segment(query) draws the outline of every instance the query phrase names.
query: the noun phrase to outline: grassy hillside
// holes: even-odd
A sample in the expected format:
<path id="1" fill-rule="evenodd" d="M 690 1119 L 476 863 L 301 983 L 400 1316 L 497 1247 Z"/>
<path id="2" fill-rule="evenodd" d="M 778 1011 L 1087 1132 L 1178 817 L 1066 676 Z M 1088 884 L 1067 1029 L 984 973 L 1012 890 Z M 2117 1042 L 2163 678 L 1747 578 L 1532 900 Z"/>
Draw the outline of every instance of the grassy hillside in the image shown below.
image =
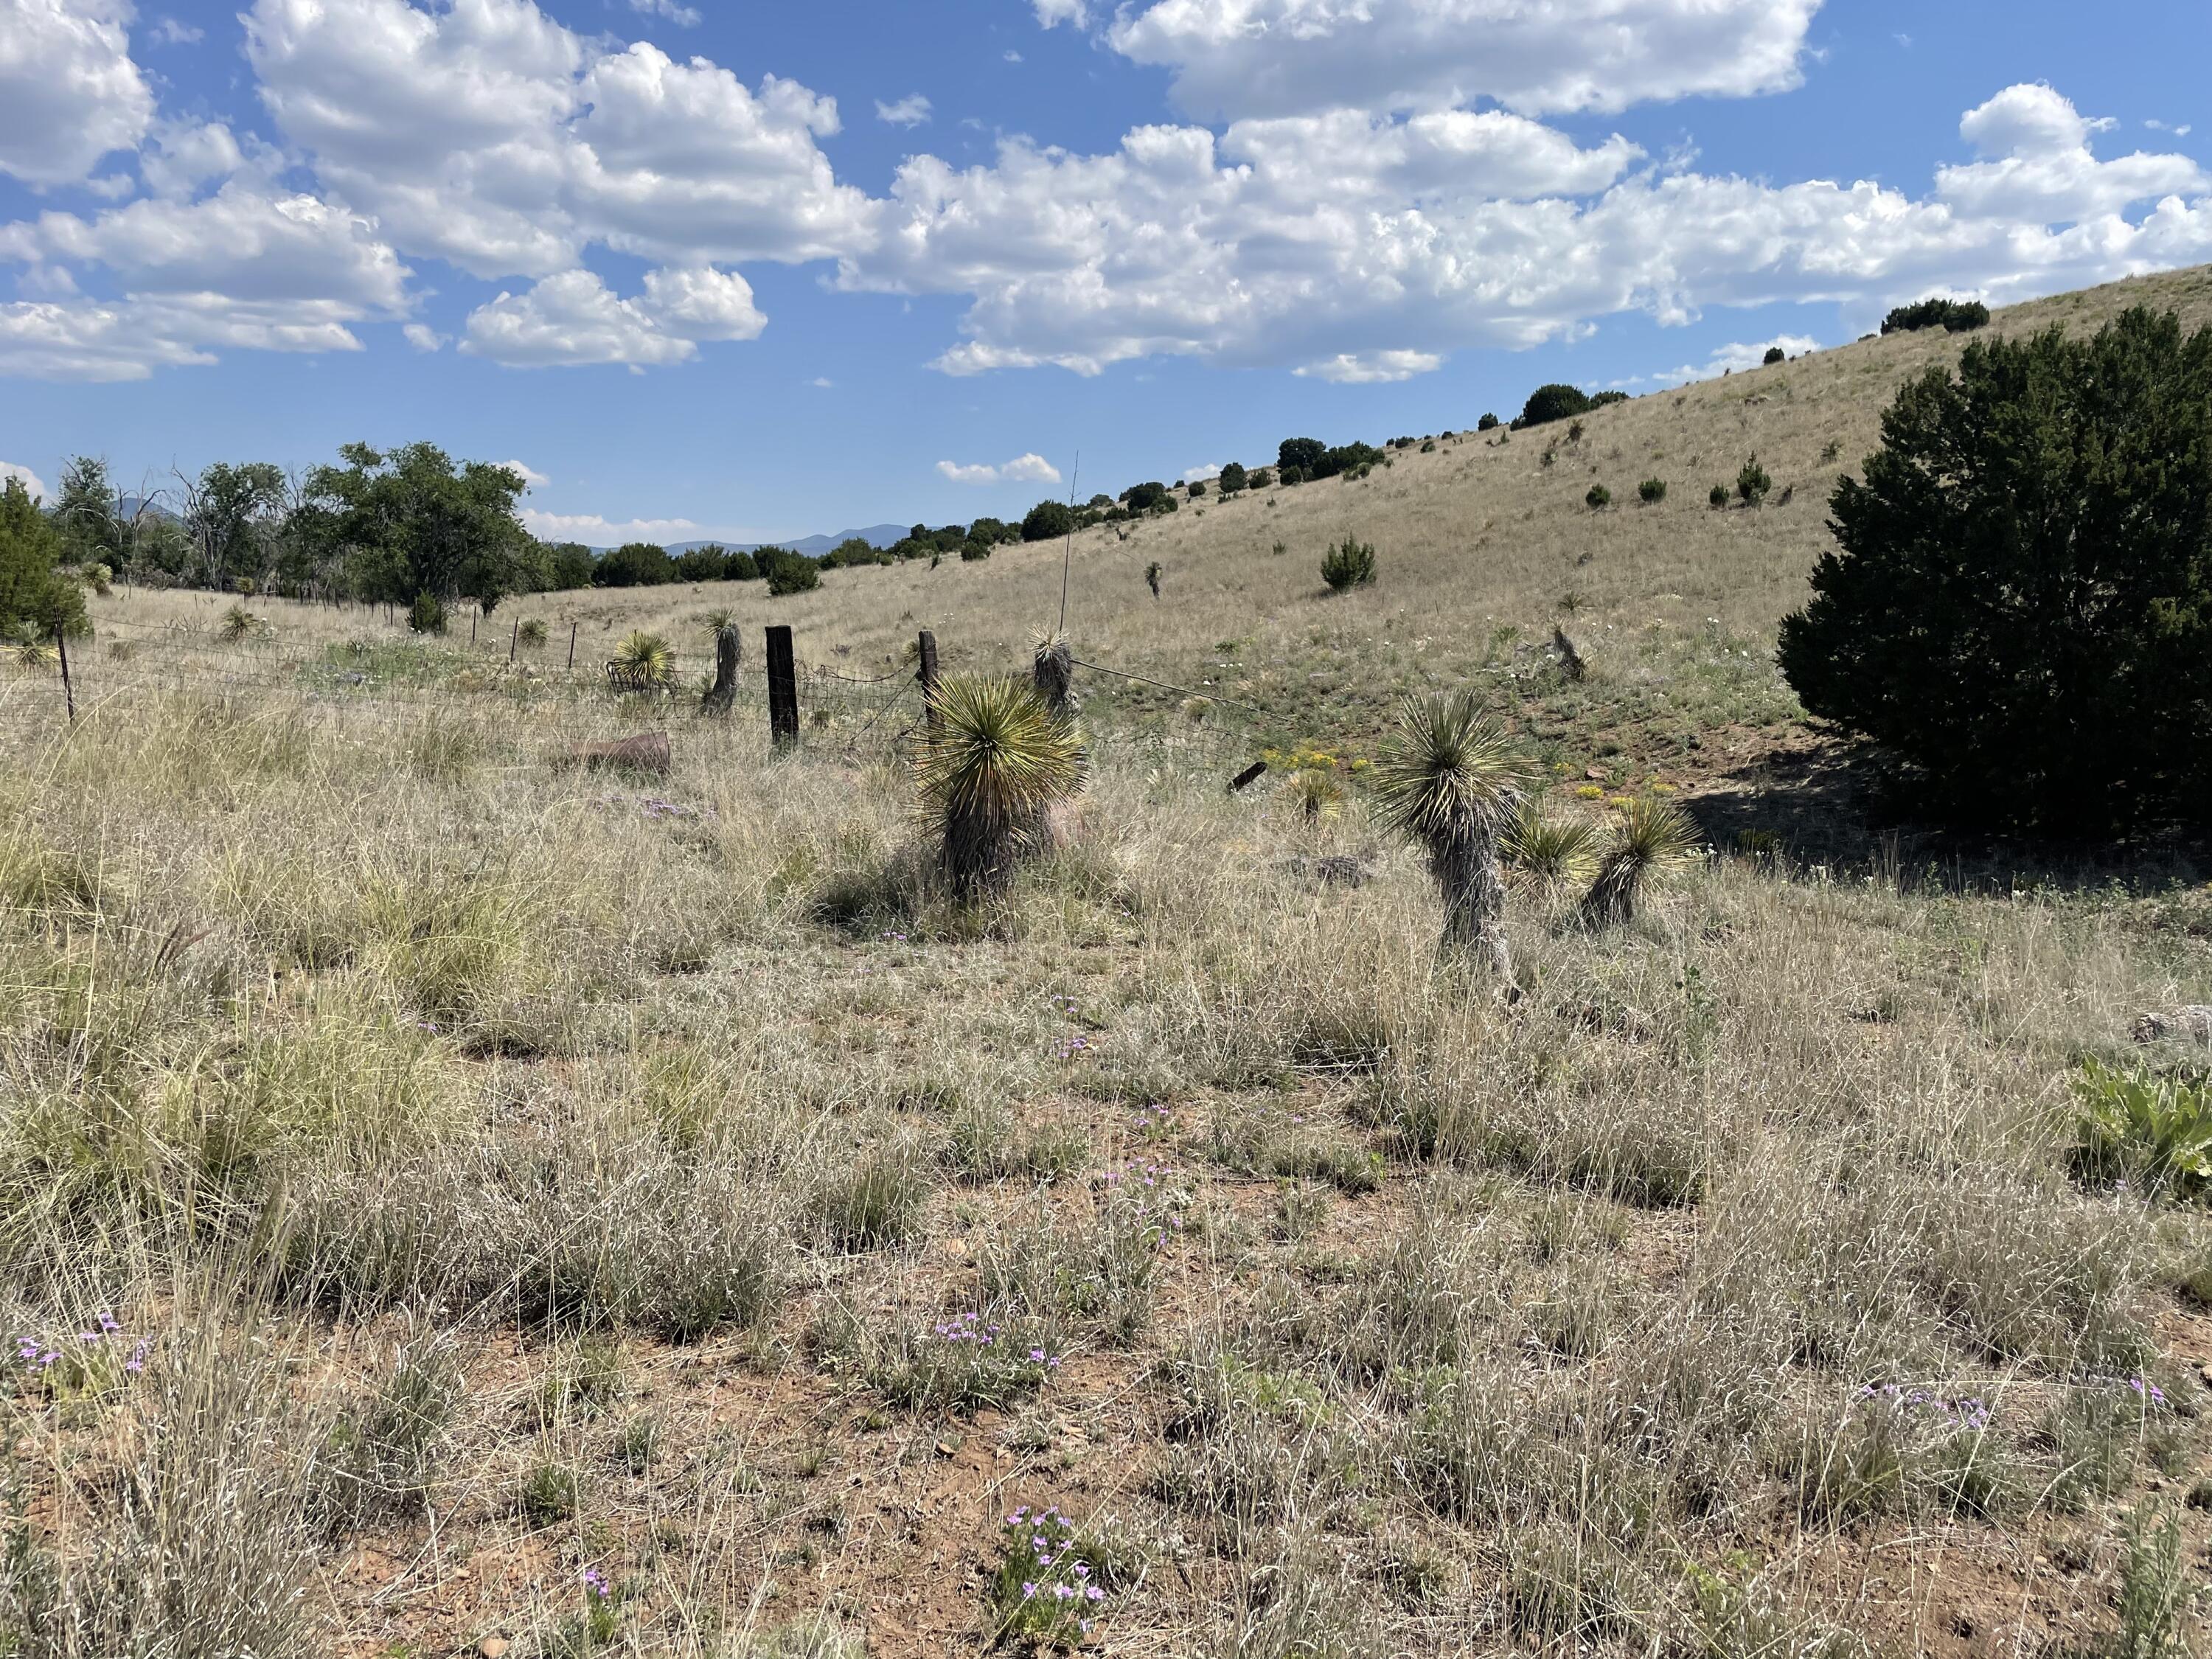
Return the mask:
<path id="1" fill-rule="evenodd" d="M 1087 659 L 1249 702 L 1252 714 L 1084 677 L 1098 763 L 1079 835 L 980 913 L 954 906 L 932 873 L 908 766 L 906 641 L 933 625 L 953 667 L 1012 665 L 1058 610 L 1060 551 L 1010 549 L 984 564 L 832 573 L 818 594 L 771 603 L 746 587 L 539 598 L 437 646 L 353 613 L 155 593 L 100 600 L 69 726 L 51 665 L 0 671 L 0 1654 L 919 1658 L 1065 1641 L 1095 1652 L 1269 1659 L 1521 1653 L 2166 1655 L 2203 1644 L 2212 1229 L 2200 1204 L 2081 1174 L 2072 1154 L 2092 1058 L 2140 1080 L 2202 1066 L 2203 1051 L 2131 1038 L 2139 1015 L 2212 1000 L 2212 893 L 2201 870 L 1971 889 L 1911 866 L 1838 870 L 1730 842 L 1662 890 L 1632 928 L 1572 927 L 1573 893 L 1523 883 L 1511 897 L 1517 996 L 1437 956 L 1439 908 L 1423 863 L 1370 821 L 1358 775 L 1397 688 L 1474 678 L 1547 754 L 1562 810 L 1604 817 L 1608 793 L 1707 790 L 1802 742 L 1768 651 L 1819 545 L 1825 481 L 1865 449 L 1897 380 L 1958 340 L 1875 342 L 1604 410 L 1545 469 L 1549 430 L 1407 454 L 1364 483 L 1304 485 L 1078 542 L 1069 629 Z M 608 693 L 594 675 L 621 629 L 665 626 L 700 672 L 708 611 L 793 623 L 810 670 L 798 751 L 768 752 L 754 657 L 732 720 Z M 1257 748 L 1319 744 L 1340 803 L 1222 786 Z M 2195 271 L 2002 314 L 1998 327 L 2097 318 L 2139 296 L 2206 308 L 2212 278 Z M 577 771 L 566 745 L 655 725 L 672 733 L 667 777 Z M 1349 532 L 1377 547 L 1376 588 L 1322 598 L 1321 546 Z M 1703 495 L 1755 449 L 1790 503 L 1714 514 Z M 1589 650 L 1590 678 L 1565 684 L 1544 645 L 1562 613 Z M 1663 476 L 1664 507 L 1584 509 L 1593 466 L 1620 501 Z"/>

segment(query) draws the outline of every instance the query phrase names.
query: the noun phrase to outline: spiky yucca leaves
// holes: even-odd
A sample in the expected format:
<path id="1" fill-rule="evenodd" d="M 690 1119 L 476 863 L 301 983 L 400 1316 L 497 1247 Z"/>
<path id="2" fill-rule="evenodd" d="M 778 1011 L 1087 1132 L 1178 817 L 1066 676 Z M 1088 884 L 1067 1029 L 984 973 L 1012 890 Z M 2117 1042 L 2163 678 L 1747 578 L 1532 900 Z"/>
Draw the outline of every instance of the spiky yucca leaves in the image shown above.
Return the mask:
<path id="1" fill-rule="evenodd" d="M 1701 842 L 1695 823 L 1674 804 L 1651 798 L 1635 798 L 1623 806 L 1612 842 L 1599 864 L 1597 874 L 1577 913 L 1583 926 L 1600 928 L 1633 921 L 1647 881 L 1665 877 L 1693 860 Z"/>
<path id="2" fill-rule="evenodd" d="M 662 635 L 644 630 L 635 630 L 624 636 L 617 647 L 612 659 L 626 672 L 650 687 L 667 684 L 673 671 L 673 655 L 670 645 Z"/>
<path id="3" fill-rule="evenodd" d="M 956 892 L 964 899 L 997 884 L 1012 871 L 1020 838 L 1050 807 L 1078 793 L 1087 776 L 1088 762 L 1073 722 L 1052 710 L 1035 690 L 1011 679 L 963 676 L 941 679 L 929 703 L 938 719 L 928 726 L 916 760 L 917 778 L 927 811 L 942 841 L 941 859 Z"/>
<path id="4" fill-rule="evenodd" d="M 1598 835 L 1595 827 L 1583 819 L 1549 819 L 1528 803 L 1504 836 L 1501 849 L 1504 863 L 1540 890 L 1553 892 L 1585 883 L 1595 874 L 1598 860 Z"/>
<path id="5" fill-rule="evenodd" d="M 249 611 L 242 605 L 234 604 L 227 611 L 218 630 L 221 639 L 228 643 L 251 642 L 273 634 L 273 628 L 263 619 Z"/>
<path id="6" fill-rule="evenodd" d="M 1504 926 L 1505 895 L 1499 855 L 1500 839 L 1520 811 L 1533 770 L 1528 759 L 1498 722 L 1485 714 L 1469 692 L 1406 699 L 1400 732 L 1384 745 L 1370 780 L 1382 822 L 1422 843 L 1446 902 L 1445 943 L 1483 956 L 1500 974 L 1510 973 L 1511 962 Z"/>
<path id="7" fill-rule="evenodd" d="M 1323 766 L 1303 769 L 1293 774 L 1289 794 L 1308 822 L 1316 822 L 1334 811 L 1343 798 L 1343 791 L 1334 771 Z"/>

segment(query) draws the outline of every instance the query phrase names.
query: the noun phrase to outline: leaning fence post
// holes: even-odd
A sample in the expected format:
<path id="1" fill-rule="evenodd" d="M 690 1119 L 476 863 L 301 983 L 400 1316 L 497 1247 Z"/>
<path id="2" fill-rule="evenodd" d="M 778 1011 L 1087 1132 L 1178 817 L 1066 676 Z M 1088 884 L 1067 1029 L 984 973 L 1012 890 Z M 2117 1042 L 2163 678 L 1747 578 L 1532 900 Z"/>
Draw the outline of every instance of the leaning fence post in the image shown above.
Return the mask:
<path id="1" fill-rule="evenodd" d="M 578 627 L 580 623 L 572 620 L 571 639 L 568 647 L 567 667 L 568 671 L 573 671 Z"/>
<path id="2" fill-rule="evenodd" d="M 1231 793 L 1239 793 L 1266 774 L 1269 769 L 1266 761 L 1258 761 L 1242 771 L 1231 781 L 1230 787 Z"/>
<path id="3" fill-rule="evenodd" d="M 798 696 L 792 630 L 788 625 L 775 625 L 766 629 L 767 669 L 771 736 L 773 743 L 779 747 L 796 743 L 799 734 Z"/>
<path id="4" fill-rule="evenodd" d="M 514 662 L 519 641 L 520 617 L 515 622 L 511 637 L 509 659 L 511 665 Z"/>
<path id="5" fill-rule="evenodd" d="M 940 678 L 937 645 L 933 630 L 922 629 L 918 635 L 918 679 L 924 701 L 926 721 L 930 730 L 936 731 L 941 723 L 941 715 L 936 705 L 936 695 Z"/>
<path id="6" fill-rule="evenodd" d="M 64 635 L 61 628 L 56 627 L 55 640 L 58 652 L 61 678 L 64 690 L 65 702 L 69 721 L 73 725 L 76 718 L 72 683 Z"/>

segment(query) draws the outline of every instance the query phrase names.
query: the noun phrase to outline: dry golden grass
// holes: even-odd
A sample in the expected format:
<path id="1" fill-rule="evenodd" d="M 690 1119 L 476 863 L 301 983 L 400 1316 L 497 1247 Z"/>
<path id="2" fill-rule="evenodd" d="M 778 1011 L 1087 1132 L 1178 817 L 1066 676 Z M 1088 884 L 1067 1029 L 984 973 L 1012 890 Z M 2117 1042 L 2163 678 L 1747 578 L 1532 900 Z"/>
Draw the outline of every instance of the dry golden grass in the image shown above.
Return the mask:
<path id="1" fill-rule="evenodd" d="M 1097 1650 L 1248 1658 L 1516 1651 L 2152 1654 L 2157 1595 L 2197 1573 L 2212 1231 L 2201 1208 L 2069 1177 L 2076 1062 L 2178 1061 L 2128 1041 L 2138 1012 L 2212 998 L 2212 891 L 2182 878 L 1995 888 L 1724 852 L 1650 895 L 1632 928 L 1573 927 L 1574 891 L 1532 881 L 1511 900 L 1518 1000 L 1437 953 L 1438 903 L 1418 854 L 1377 832 L 1352 765 L 1391 689 L 1469 677 L 1589 789 L 1698 777 L 1699 750 L 1583 746 L 1649 729 L 1705 743 L 1778 711 L 1765 646 L 1818 541 L 1820 449 L 1865 447 L 1881 396 L 1935 341 L 1888 342 L 1602 412 L 1547 476 L 1534 433 L 1407 456 L 1365 484 L 1307 486 L 1083 544 L 1072 630 L 1099 661 L 1237 686 L 1267 714 L 1205 719 L 1090 683 L 1095 769 L 1082 835 L 971 912 L 941 889 L 886 691 L 819 689 L 798 752 L 772 757 L 756 708 L 726 724 L 610 694 L 559 670 L 565 627 L 526 675 L 484 641 L 420 647 L 367 617 L 256 600 L 276 638 L 235 653 L 213 638 L 226 605 L 145 593 L 102 600 L 79 725 L 58 725 L 50 672 L 0 679 L 0 1396 L 7 1419 L 0 1652 L 22 1654 L 904 1656 L 982 1652 L 1023 1609 L 1030 1510 L 1056 1504 L 1078 1533 L 1043 1585 L 1095 1583 Z M 1057 599 L 1057 553 L 1039 548 L 967 567 L 849 573 L 749 617 L 792 620 L 816 666 L 888 675 L 915 626 L 937 624 L 951 666 L 1012 667 Z M 531 599 L 520 613 L 676 637 L 688 683 L 709 653 L 690 615 L 728 595 L 660 592 Z M 646 781 L 567 769 L 565 745 L 651 722 L 673 732 L 674 772 Z M 1294 791 L 1226 793 L 1223 758 L 1304 738 L 1285 768 L 1342 778 L 1310 817 Z M 1691 485 L 1733 473 L 1751 439 L 1792 505 L 1721 515 Z M 1379 586 L 1319 599 L 1320 544 L 1349 528 L 1379 549 Z M 1578 503 L 1593 463 L 1617 486 L 1668 466 L 1669 505 L 1592 518 Z M 1537 659 L 1569 579 L 1594 672 L 1570 686 Z M 2179 1562 L 2130 1537 L 2166 1506 L 2186 1518 Z M 185 637 L 111 658 L 112 641 L 175 621 Z M 1148 558 L 1168 563 L 1170 604 L 1143 590 Z"/>

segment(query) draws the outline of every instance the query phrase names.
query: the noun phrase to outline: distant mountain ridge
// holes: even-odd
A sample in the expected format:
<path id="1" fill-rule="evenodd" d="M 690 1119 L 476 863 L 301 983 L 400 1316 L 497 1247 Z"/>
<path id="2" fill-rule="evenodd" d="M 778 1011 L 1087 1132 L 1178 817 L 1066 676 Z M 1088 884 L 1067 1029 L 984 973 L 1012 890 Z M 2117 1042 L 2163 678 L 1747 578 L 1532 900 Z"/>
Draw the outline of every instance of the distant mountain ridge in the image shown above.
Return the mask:
<path id="1" fill-rule="evenodd" d="M 884 525 L 830 534 L 819 534 L 795 540 L 750 544 L 722 542 L 710 538 L 667 545 L 666 550 L 672 556 L 703 546 L 719 546 L 732 551 L 754 551 L 763 546 L 774 546 L 812 557 L 825 554 L 848 539 L 860 538 L 879 549 L 889 547 L 908 536 L 910 525 Z"/>

